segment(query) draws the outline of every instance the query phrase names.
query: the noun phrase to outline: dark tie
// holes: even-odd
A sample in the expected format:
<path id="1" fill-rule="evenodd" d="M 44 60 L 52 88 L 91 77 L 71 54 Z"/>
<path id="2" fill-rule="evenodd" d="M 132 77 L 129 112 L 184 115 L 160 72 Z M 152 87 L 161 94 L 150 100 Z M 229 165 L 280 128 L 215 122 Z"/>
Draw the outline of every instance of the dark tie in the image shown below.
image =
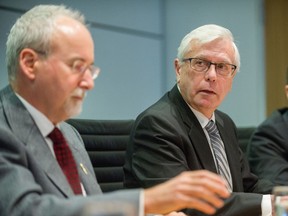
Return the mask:
<path id="1" fill-rule="evenodd" d="M 219 174 L 223 177 L 224 177 L 228 184 L 228 188 L 231 192 L 232 190 L 232 180 L 230 170 L 225 151 L 225 148 L 222 141 L 218 130 L 215 123 L 211 120 L 206 126 L 205 128 L 207 131 L 209 135 L 211 143 L 212 148 L 214 152 L 214 157 L 215 155 L 217 169 Z"/>
<path id="2" fill-rule="evenodd" d="M 82 192 L 80 184 L 80 180 L 75 160 L 74 159 L 71 151 L 61 131 L 56 127 L 54 129 L 48 136 L 52 141 L 55 155 L 58 162 L 69 183 L 75 194 L 82 194 Z"/>

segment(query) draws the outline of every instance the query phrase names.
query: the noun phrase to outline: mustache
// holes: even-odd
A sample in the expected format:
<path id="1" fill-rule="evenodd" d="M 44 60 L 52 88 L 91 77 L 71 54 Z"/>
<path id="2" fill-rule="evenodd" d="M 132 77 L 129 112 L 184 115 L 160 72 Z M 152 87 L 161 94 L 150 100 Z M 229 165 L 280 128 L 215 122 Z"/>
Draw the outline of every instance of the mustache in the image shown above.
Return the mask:
<path id="1" fill-rule="evenodd" d="M 72 93 L 72 97 L 76 97 L 85 98 L 87 95 L 87 91 L 83 89 L 79 88 L 75 89 Z"/>

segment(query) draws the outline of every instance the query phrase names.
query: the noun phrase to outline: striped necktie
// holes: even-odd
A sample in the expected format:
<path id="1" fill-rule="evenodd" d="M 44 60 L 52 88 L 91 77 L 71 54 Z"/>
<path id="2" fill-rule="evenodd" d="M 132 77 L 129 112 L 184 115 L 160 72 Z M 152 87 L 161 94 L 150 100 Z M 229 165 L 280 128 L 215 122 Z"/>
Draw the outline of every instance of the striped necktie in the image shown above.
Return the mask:
<path id="1" fill-rule="evenodd" d="M 214 156 L 216 160 L 216 165 L 218 173 L 227 181 L 228 185 L 228 191 L 229 189 L 231 193 L 232 191 L 232 180 L 230 170 L 225 151 L 225 148 L 221 138 L 218 130 L 215 123 L 211 120 L 210 120 L 208 124 L 205 127 L 209 135 L 211 144 L 214 154 Z"/>

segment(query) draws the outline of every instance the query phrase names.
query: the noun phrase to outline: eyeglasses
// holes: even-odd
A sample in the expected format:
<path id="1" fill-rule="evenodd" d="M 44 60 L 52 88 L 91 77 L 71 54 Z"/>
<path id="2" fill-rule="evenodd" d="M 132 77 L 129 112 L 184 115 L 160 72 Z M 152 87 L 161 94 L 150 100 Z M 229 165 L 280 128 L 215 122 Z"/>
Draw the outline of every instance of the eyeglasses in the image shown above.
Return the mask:
<path id="1" fill-rule="evenodd" d="M 75 73 L 80 74 L 84 74 L 88 69 L 90 73 L 93 80 L 97 78 L 100 72 L 100 68 L 94 65 L 88 65 L 81 60 L 77 60 L 73 62 L 72 67 L 72 71 Z M 42 51 L 36 50 L 34 49 L 34 51 L 43 56 L 47 55 L 48 54 L 44 51 Z"/>
<path id="2" fill-rule="evenodd" d="M 198 72 L 204 72 L 204 73 L 208 71 L 211 65 L 215 65 L 215 69 L 217 74 L 227 77 L 228 76 L 232 76 L 235 71 L 237 67 L 237 66 L 232 64 L 226 63 L 216 63 L 208 61 L 203 59 L 197 58 L 187 58 L 182 60 L 183 62 L 188 61 L 190 62 L 190 67 L 194 70 Z"/>
<path id="3" fill-rule="evenodd" d="M 80 74 L 84 74 L 88 69 L 90 73 L 93 80 L 97 78 L 100 72 L 100 68 L 94 65 L 88 65 L 84 63 L 84 62 L 80 60 L 76 60 L 73 64 L 72 67 L 72 71 L 75 73 Z"/>

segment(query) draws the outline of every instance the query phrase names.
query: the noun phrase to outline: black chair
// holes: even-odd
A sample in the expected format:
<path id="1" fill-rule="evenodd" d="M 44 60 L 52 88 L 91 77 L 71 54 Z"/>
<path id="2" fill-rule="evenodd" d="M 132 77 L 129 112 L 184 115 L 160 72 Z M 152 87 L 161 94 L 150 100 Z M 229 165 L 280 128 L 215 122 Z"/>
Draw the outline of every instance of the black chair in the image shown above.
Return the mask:
<path id="1" fill-rule="evenodd" d="M 80 134 L 84 142 L 87 151 L 91 160 L 98 181 L 101 188 L 103 192 L 107 192 L 117 190 L 123 188 L 123 167 L 125 160 L 125 154 L 130 131 L 134 120 L 97 120 L 75 119 L 70 119 L 66 121 L 76 128 Z"/>
<path id="2" fill-rule="evenodd" d="M 253 127 L 239 127 L 237 128 L 238 138 L 239 144 L 241 149 L 244 153 L 245 155 L 247 148 L 247 146 L 252 135 L 256 128 L 256 127 L 251 126 Z"/>
<path id="3" fill-rule="evenodd" d="M 124 178 L 123 167 L 125 160 L 125 155 L 129 136 L 134 120 L 97 120 L 75 119 L 71 119 L 66 121 L 74 126 L 80 134 L 84 142 L 87 151 L 91 160 L 98 181 L 103 192 L 108 192 L 124 188 L 123 183 Z M 251 136 L 255 129 L 255 127 L 237 127 L 238 137 L 240 147 L 245 154 L 247 145 Z"/>

